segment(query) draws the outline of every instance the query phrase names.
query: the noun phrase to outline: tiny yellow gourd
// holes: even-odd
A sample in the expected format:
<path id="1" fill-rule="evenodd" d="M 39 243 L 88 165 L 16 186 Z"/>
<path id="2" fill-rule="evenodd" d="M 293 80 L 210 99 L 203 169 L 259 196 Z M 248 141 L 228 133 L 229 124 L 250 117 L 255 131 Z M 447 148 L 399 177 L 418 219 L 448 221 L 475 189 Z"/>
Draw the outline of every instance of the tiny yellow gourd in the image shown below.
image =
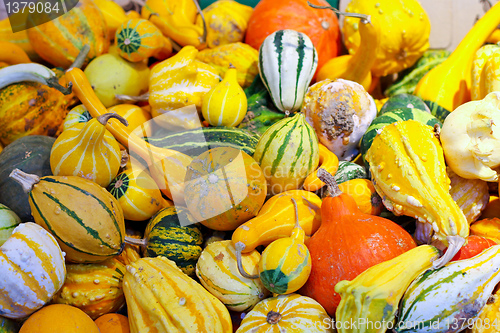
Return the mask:
<path id="1" fill-rule="evenodd" d="M 295 292 L 305 284 L 309 277 L 311 270 L 311 259 L 309 251 L 304 243 L 305 239 L 305 233 L 299 224 L 297 204 L 294 198 L 291 199 L 294 205 L 296 218 L 296 224 L 290 237 L 281 238 L 274 241 L 266 247 L 262 254 L 259 264 L 259 274 L 261 281 L 267 289 L 275 294 L 289 294 Z"/>
<path id="2" fill-rule="evenodd" d="M 231 64 L 230 67 L 224 76 L 223 80 L 215 86 L 204 96 L 202 106 L 202 113 L 205 120 L 212 126 L 223 126 L 234 127 L 240 124 L 247 112 L 247 98 L 244 91 L 239 84 L 237 80 L 237 71 Z"/>

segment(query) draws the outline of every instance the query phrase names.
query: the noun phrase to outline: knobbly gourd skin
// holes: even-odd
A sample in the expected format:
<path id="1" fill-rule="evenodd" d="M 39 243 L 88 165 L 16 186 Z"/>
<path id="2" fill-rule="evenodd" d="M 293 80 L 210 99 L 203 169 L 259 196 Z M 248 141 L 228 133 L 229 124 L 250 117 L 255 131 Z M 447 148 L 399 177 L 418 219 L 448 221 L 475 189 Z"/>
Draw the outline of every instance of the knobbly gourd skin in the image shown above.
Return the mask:
<path id="1" fill-rule="evenodd" d="M 479 179 L 490 182 L 498 181 L 500 169 L 500 129 L 498 125 L 500 122 L 500 92 L 493 92 L 488 94 L 485 98 L 481 100 L 468 102 L 460 106 L 449 115 L 446 119 L 441 130 L 440 138 L 448 166 L 458 175 L 464 178 L 473 179 Z"/>
<path id="2" fill-rule="evenodd" d="M 406 215 L 414 217 L 420 222 L 431 224 L 434 233 L 433 237 L 450 248 L 445 256 L 434 262 L 436 268 L 443 265 L 453 257 L 463 244 L 469 233 L 469 225 L 464 214 L 449 192 L 450 180 L 447 174 L 443 151 L 432 127 L 413 120 L 406 120 L 387 125 L 375 138 L 365 157 L 369 164 L 372 180 L 377 191 L 382 198 L 387 209 L 398 215 Z"/>

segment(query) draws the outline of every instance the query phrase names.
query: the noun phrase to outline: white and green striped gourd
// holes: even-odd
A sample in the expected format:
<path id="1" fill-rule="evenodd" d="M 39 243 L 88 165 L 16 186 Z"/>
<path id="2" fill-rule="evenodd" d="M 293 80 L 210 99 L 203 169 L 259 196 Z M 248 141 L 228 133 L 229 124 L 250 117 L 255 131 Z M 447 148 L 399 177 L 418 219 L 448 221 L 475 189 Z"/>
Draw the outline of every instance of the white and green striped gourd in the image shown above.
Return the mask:
<path id="1" fill-rule="evenodd" d="M 317 52 L 309 37 L 305 34 L 294 30 L 287 29 L 276 31 L 267 37 L 261 45 L 259 52 L 259 72 L 263 82 L 269 92 L 276 107 L 281 111 L 285 113 L 292 113 L 300 110 L 302 106 L 304 96 L 317 68 L 318 58 Z"/>

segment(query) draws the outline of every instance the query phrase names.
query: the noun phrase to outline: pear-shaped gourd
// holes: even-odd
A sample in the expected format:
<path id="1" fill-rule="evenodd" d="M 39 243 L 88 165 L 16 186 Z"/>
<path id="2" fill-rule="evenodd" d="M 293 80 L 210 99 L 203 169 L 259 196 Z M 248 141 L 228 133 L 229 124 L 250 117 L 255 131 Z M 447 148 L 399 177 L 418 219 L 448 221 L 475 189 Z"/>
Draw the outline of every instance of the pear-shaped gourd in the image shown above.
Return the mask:
<path id="1" fill-rule="evenodd" d="M 434 262 L 434 268 L 442 267 L 455 255 L 464 243 L 469 233 L 469 225 L 464 214 L 449 192 L 450 180 L 447 174 L 443 151 L 432 127 L 413 120 L 395 122 L 387 126 L 374 138 L 373 142 L 366 155 L 375 189 L 382 198 L 385 206 L 396 215 L 405 215 L 413 217 L 432 226 L 434 233 L 433 237 L 448 246 L 448 250 L 444 256 Z"/>
<path id="2" fill-rule="evenodd" d="M 244 91 L 239 84 L 237 80 L 237 71 L 234 67 L 230 66 L 221 82 L 215 86 L 203 97 L 202 110 L 203 117 L 211 126 L 223 126 L 234 127 L 240 124 L 247 112 L 247 98 Z"/>
<path id="3" fill-rule="evenodd" d="M 305 34 L 294 30 L 287 29 L 277 31 L 268 36 L 261 45 L 259 52 L 259 72 L 263 82 L 269 92 L 276 107 L 281 111 L 285 113 L 292 113 L 297 111 L 301 108 L 306 91 L 315 73 L 318 62 L 318 57 L 317 52 L 309 37 Z"/>
<path id="4" fill-rule="evenodd" d="M 112 180 L 116 177 L 121 163 L 121 157 L 120 148 L 117 141 L 110 132 L 106 130 L 106 124 L 110 118 L 116 118 L 126 125 L 127 121 L 119 115 L 112 113 L 108 113 L 96 118 L 92 119 L 86 123 L 79 123 L 65 130 L 56 140 L 52 148 L 50 156 L 50 163 L 52 171 L 55 176 L 79 176 L 91 180 L 104 187 L 108 186 Z"/>
<path id="5" fill-rule="evenodd" d="M 294 198 L 291 198 L 295 208 L 296 220 L 296 224 L 290 237 L 281 238 L 274 241 L 265 248 L 259 263 L 259 273 L 261 281 L 267 289 L 276 294 L 289 294 L 294 292 L 301 288 L 306 282 L 311 272 L 311 258 L 308 250 L 304 243 L 305 237 L 305 232 L 301 227 L 299 223 L 297 204 Z"/>

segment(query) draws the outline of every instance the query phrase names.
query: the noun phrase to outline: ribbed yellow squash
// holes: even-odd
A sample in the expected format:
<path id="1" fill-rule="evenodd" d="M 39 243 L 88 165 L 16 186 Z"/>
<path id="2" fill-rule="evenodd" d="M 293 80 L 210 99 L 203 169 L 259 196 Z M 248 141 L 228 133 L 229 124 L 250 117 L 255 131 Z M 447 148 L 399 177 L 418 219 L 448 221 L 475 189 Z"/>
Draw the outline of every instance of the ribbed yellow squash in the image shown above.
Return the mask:
<path id="1" fill-rule="evenodd" d="M 261 300 L 268 296 L 269 293 L 259 279 L 252 279 L 243 277 L 238 270 L 236 258 L 236 251 L 230 240 L 212 242 L 202 252 L 196 266 L 196 274 L 203 286 L 227 306 L 231 310 L 241 312 L 246 311 L 250 309 Z M 253 251 L 242 255 L 242 264 L 246 272 L 250 274 L 257 274 L 258 270 L 258 265 L 261 257 L 258 251 L 254 250 Z"/>
<path id="2" fill-rule="evenodd" d="M 194 280 L 185 274 L 173 262 L 162 256 L 153 258 L 142 258 L 127 266 L 127 271 L 124 276 L 123 285 L 128 311 L 131 333 L 197 333 L 201 332 L 208 333 L 232 333 L 232 322 L 227 308 L 216 298 Z"/>
<path id="3" fill-rule="evenodd" d="M 6 318 L 24 318 L 45 305 L 62 286 L 65 278 L 66 272 L 63 254 L 55 239 L 51 234 L 35 223 L 27 222 L 16 227 L 12 235 L 0 248 L 0 302 L 0 313 Z"/>

